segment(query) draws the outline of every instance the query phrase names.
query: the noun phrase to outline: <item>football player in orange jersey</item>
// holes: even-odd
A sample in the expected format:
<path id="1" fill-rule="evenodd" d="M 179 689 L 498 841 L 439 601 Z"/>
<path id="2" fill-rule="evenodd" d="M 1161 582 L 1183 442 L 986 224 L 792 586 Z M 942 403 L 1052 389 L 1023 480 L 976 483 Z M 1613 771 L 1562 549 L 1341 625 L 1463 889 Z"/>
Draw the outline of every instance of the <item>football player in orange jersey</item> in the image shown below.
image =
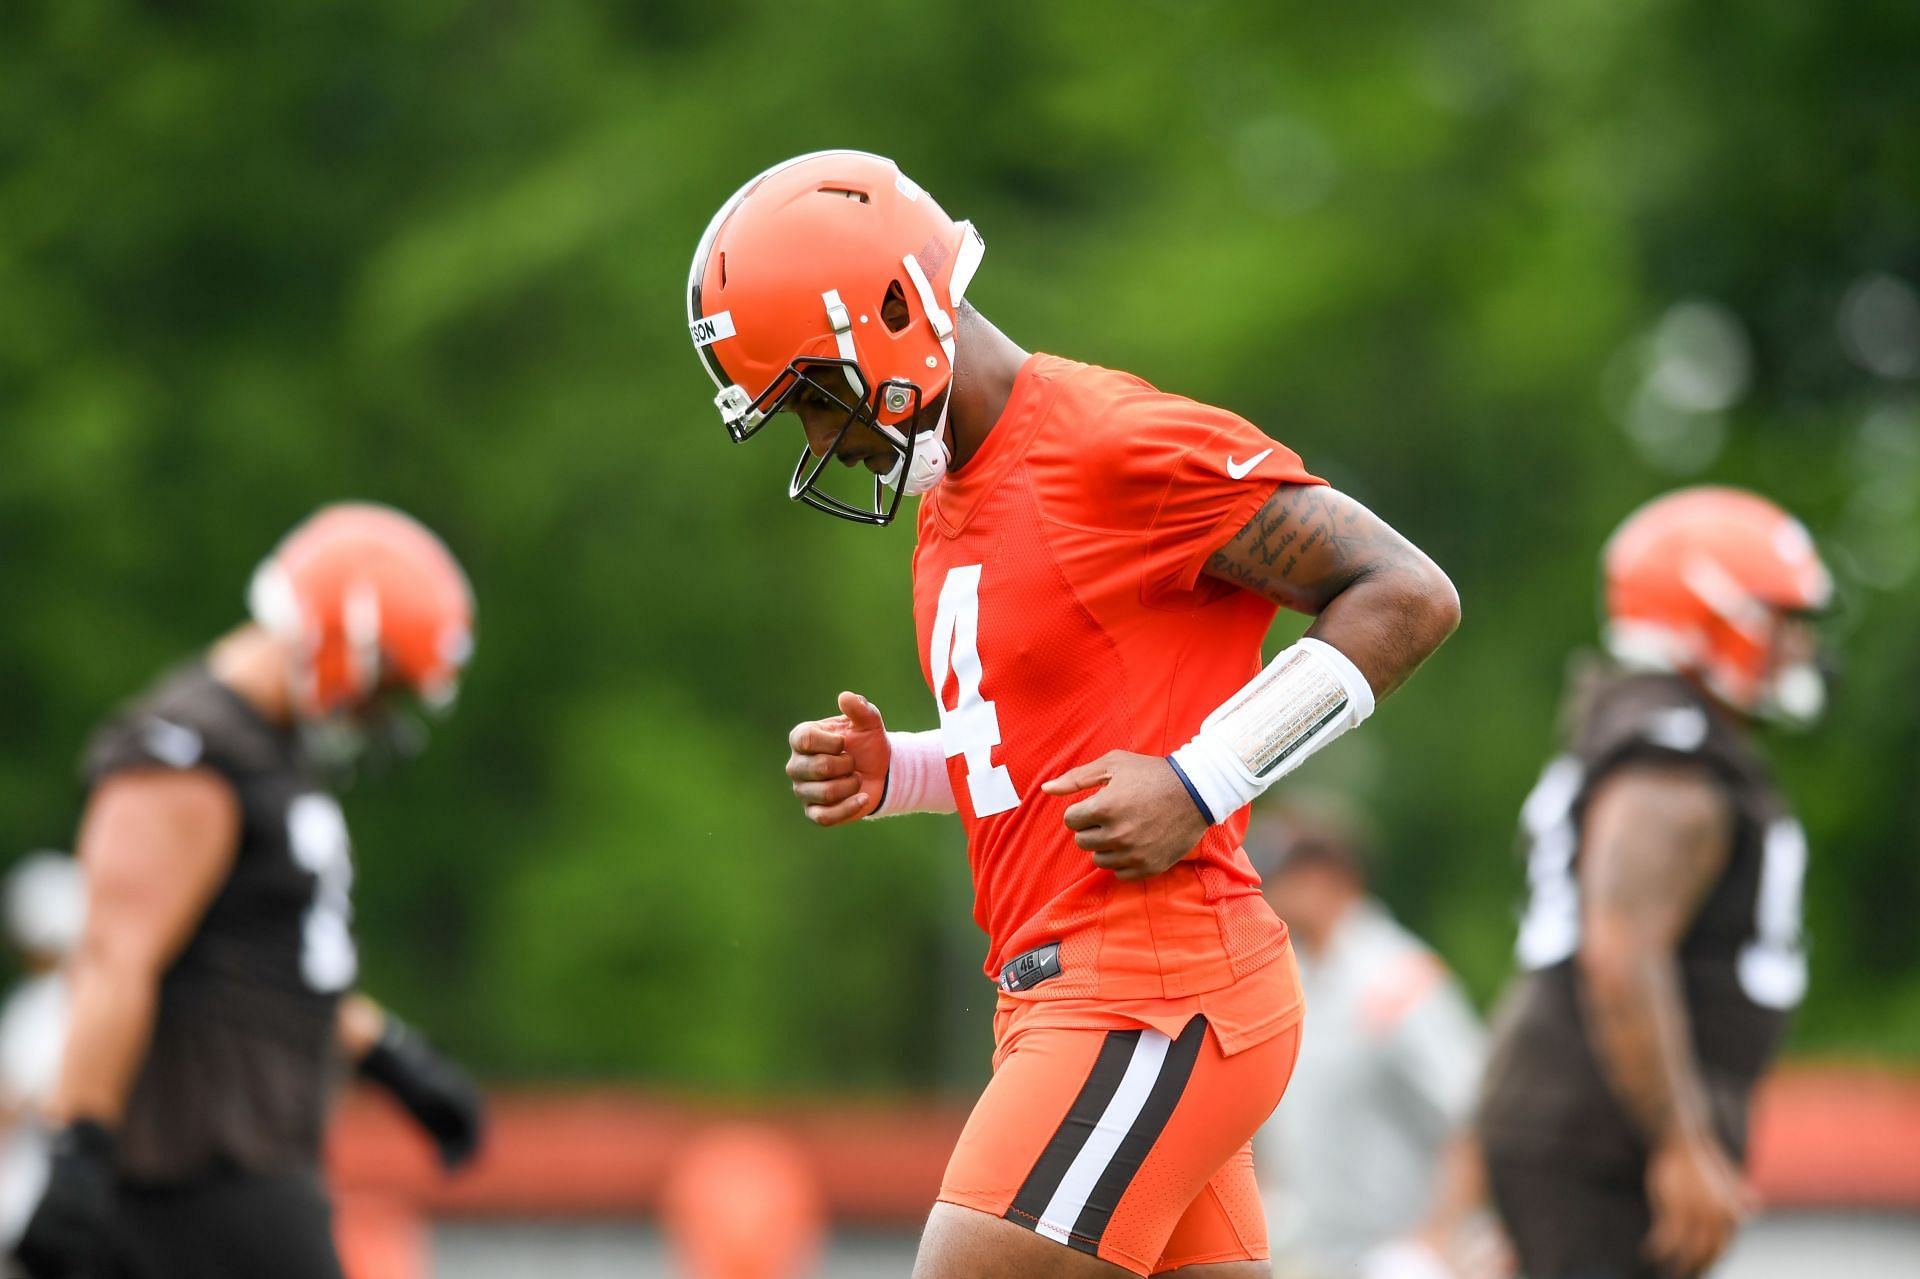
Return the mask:
<path id="1" fill-rule="evenodd" d="M 864 696 L 842 692 L 836 715 L 794 727 L 787 771 L 807 817 L 823 826 L 910 811 L 958 811 L 966 830 L 988 975 L 999 985 L 994 1073 L 952 1157 L 913 1272 L 921 1279 L 1180 1273 L 1192 1279 L 1251 1279 L 1266 1272 L 1267 1245 L 1248 1141 L 1282 1095 L 1298 1049 L 1301 999 L 1285 928 L 1264 901 L 1241 843 L 1250 799 L 1366 715 L 1454 629 L 1459 603 L 1445 574 L 1376 515 L 1311 475 L 1292 451 L 1234 414 L 1162 392 L 1127 374 L 1024 351 L 963 300 L 984 244 L 885 158 L 847 150 L 800 156 L 754 178 L 718 211 L 696 250 L 689 281 L 689 328 L 730 436 L 744 441 L 780 412 L 797 414 L 805 439 L 787 494 L 843 518 L 885 525 L 906 495 L 922 495 L 913 567 L 916 640 L 940 727 L 892 733 Z M 1278 605 L 1316 616 L 1307 636 L 1263 665 L 1260 646 Z M 835 488 L 835 460 L 872 489 Z"/>

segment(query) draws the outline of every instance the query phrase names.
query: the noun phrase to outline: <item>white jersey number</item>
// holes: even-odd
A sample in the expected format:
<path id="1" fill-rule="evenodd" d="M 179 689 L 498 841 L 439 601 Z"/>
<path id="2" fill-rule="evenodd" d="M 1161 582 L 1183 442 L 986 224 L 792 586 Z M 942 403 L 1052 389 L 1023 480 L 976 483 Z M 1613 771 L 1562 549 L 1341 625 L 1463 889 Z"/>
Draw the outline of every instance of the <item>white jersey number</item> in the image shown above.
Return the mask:
<path id="1" fill-rule="evenodd" d="M 1013 809 L 1021 803 L 1007 768 L 992 762 L 992 750 L 1002 742 L 996 704 L 981 697 L 982 666 L 977 644 L 981 564 L 953 567 L 943 582 L 929 644 L 929 661 L 939 712 L 942 744 L 947 757 L 964 756 L 970 804 L 977 818 Z M 950 671 L 957 685 L 956 705 L 948 709 L 943 695 Z"/>
<path id="2" fill-rule="evenodd" d="M 313 901 L 306 914 L 301 958 L 302 976 L 310 988 L 324 995 L 347 990 L 357 975 L 357 952 L 351 933 L 350 894 L 353 874 L 347 825 L 337 802 L 331 796 L 314 793 L 298 796 L 288 809 L 289 841 L 294 862 L 315 877 Z"/>
<path id="3" fill-rule="evenodd" d="M 1787 1010 L 1800 1004 L 1808 983 L 1807 960 L 1801 945 L 1802 887 L 1808 852 L 1804 828 L 1793 818 L 1781 818 L 1770 823 L 1765 834 L 1756 904 L 1755 935 L 1741 949 L 1737 968 L 1743 992 L 1758 1005 Z"/>
<path id="4" fill-rule="evenodd" d="M 1586 774 L 1578 758 L 1565 754 L 1551 761 L 1522 806 L 1522 827 L 1529 842 L 1527 866 L 1529 898 L 1517 941 L 1517 957 L 1522 967 L 1533 970 L 1549 967 L 1570 957 L 1578 946 L 1580 933 L 1579 899 L 1573 864 L 1578 838 L 1573 819 L 1573 807 Z"/>

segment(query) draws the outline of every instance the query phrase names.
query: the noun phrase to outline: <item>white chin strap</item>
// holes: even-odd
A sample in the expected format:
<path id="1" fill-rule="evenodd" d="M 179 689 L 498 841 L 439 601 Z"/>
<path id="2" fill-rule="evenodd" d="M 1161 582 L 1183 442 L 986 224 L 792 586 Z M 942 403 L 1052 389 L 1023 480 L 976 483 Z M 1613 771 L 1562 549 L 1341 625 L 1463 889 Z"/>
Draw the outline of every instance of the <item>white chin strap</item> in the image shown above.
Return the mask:
<path id="1" fill-rule="evenodd" d="M 930 430 L 921 431 L 914 438 L 910 457 L 903 452 L 897 459 L 893 468 L 881 478 L 881 484 L 890 485 L 898 483 L 902 467 L 906 467 L 906 476 L 900 490 L 907 496 L 918 497 L 931 490 L 945 477 L 952 455 L 944 438 L 951 392 L 942 401 L 937 421 Z M 891 428 L 884 428 L 899 444 L 904 444 L 904 438 Z"/>

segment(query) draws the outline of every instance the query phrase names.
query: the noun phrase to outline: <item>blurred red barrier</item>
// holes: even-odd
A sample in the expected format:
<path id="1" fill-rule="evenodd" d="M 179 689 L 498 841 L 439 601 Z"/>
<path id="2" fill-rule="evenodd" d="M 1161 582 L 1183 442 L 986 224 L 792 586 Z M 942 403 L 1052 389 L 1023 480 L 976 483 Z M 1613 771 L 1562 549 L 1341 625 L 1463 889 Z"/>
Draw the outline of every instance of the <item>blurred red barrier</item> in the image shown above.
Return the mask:
<path id="1" fill-rule="evenodd" d="M 699 1132 L 676 1161 L 663 1195 L 662 1218 L 681 1264 L 691 1279 L 798 1279 L 812 1272 L 825 1232 L 824 1211 L 813 1167 L 793 1141 L 766 1125 L 732 1121 Z"/>
<path id="2" fill-rule="evenodd" d="M 353 1279 L 420 1279 L 427 1274 L 430 1252 L 427 1222 L 417 1205 L 407 1200 L 362 1192 L 340 1191 L 335 1198 L 336 1233 L 344 1272 Z"/>
<path id="3" fill-rule="evenodd" d="M 505 1093 L 492 1096 L 488 1147 L 471 1169 L 451 1181 L 441 1175 L 425 1140 L 387 1100 L 359 1092 L 345 1099 L 336 1116 L 329 1151 L 330 1174 L 340 1206 L 343 1249 L 368 1261 L 348 1269 L 355 1279 L 411 1279 L 425 1272 L 423 1217 L 446 1216 L 651 1218 L 658 1216 L 674 1163 L 708 1125 L 745 1119 L 775 1135 L 811 1173 L 829 1219 L 912 1228 L 923 1219 L 934 1198 L 945 1163 L 965 1119 L 966 1107 L 933 1103 L 823 1103 L 732 1110 L 623 1091 Z M 1755 1113 L 1750 1174 L 1768 1208 L 1855 1207 L 1920 1210 L 1920 1076 L 1866 1068 L 1797 1066 L 1776 1073 L 1761 1090 Z"/>
<path id="4" fill-rule="evenodd" d="M 965 1119 L 965 1107 L 920 1103 L 831 1103 L 794 1105 L 754 1111 L 668 1102 L 641 1093 L 600 1092 L 495 1094 L 490 1100 L 488 1144 L 474 1164 L 455 1179 L 442 1176 L 424 1139 L 388 1101 L 359 1091 L 345 1098 L 335 1117 L 329 1148 L 329 1178 L 340 1193 L 359 1191 L 412 1201 L 432 1215 L 635 1217 L 655 1215 L 672 1164 L 700 1127 L 732 1119 L 750 1119 L 789 1139 L 815 1175 L 831 1219 L 915 1225 L 929 1209 L 947 1158 Z"/>
<path id="5" fill-rule="evenodd" d="M 1799 1066 L 1776 1073 L 1762 1088 L 1756 1107 L 1750 1169 L 1765 1204 L 1778 1207 L 1875 1207 L 1920 1210 L 1920 1076 L 1861 1068 Z"/>

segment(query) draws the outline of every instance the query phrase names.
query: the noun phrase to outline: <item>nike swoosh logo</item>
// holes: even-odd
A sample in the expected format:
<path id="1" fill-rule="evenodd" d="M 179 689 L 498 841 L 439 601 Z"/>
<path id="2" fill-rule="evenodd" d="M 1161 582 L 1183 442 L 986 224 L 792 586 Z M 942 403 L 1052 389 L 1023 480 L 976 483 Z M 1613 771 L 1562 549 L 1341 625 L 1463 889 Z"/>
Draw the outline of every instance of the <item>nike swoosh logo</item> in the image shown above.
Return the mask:
<path id="1" fill-rule="evenodd" d="M 1238 463 L 1229 455 L 1226 462 L 1226 470 L 1229 476 L 1236 480 L 1245 478 L 1257 465 L 1274 451 L 1271 447 L 1248 459 L 1242 463 Z"/>

